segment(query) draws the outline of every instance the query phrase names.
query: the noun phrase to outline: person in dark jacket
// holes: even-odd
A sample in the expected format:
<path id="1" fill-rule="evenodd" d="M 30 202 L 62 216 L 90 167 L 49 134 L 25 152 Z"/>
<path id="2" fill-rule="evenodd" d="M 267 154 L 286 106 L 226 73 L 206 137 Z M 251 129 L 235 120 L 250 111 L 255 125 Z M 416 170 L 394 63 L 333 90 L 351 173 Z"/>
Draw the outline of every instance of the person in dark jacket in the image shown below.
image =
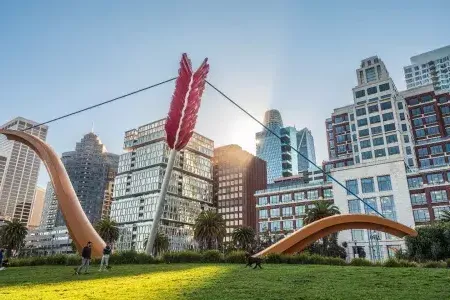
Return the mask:
<path id="1" fill-rule="evenodd" d="M 4 269 L 3 264 L 3 249 L 0 249 L 0 270 L 3 270 Z"/>
<path id="2" fill-rule="evenodd" d="M 81 253 L 82 258 L 82 262 L 80 266 L 78 268 L 76 272 L 77 275 L 79 275 L 83 267 L 85 268 L 85 274 L 87 274 L 89 269 L 89 266 L 91 258 L 92 243 L 89 241 L 86 246 L 82 249 L 82 255 Z"/>
<path id="3" fill-rule="evenodd" d="M 103 250 L 103 254 L 99 271 L 101 271 L 104 269 L 109 269 L 109 259 L 111 252 L 111 248 L 110 244 L 107 244 L 105 248 Z"/>

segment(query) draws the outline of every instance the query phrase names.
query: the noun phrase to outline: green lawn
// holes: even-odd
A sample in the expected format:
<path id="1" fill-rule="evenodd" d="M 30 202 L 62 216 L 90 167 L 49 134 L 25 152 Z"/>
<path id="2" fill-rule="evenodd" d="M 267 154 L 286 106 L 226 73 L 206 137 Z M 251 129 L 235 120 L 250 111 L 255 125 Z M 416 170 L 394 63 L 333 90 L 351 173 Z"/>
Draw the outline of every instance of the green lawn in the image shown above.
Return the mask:
<path id="1" fill-rule="evenodd" d="M 114 266 L 113 271 L 100 273 L 95 268 L 91 268 L 91 274 L 78 276 L 72 275 L 73 267 L 53 266 L 10 268 L 0 272 L 0 299 L 27 299 L 31 300 L 44 299 L 211 299 L 253 299 L 386 299 L 450 299 L 450 271 L 445 269 L 435 269 L 325 266 L 297 265 L 263 265 L 264 270 L 253 270 L 240 265 L 184 264 L 132 265 Z"/>

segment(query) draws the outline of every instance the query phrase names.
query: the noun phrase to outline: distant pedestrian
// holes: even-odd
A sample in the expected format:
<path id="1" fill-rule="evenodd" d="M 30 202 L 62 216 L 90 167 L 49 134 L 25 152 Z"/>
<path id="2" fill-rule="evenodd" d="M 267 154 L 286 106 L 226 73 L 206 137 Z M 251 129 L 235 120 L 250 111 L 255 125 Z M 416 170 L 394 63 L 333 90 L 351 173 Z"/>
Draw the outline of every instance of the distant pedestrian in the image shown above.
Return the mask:
<path id="1" fill-rule="evenodd" d="M 0 249 L 0 270 L 4 270 L 5 268 L 3 266 L 3 249 Z"/>
<path id="2" fill-rule="evenodd" d="M 101 271 L 104 269 L 108 270 L 109 268 L 109 260 L 111 252 L 111 248 L 110 244 L 107 244 L 105 248 L 103 250 L 103 255 L 101 261 L 101 263 L 99 271 Z"/>
<path id="3" fill-rule="evenodd" d="M 77 275 L 79 275 L 83 267 L 84 269 L 85 267 L 85 274 L 87 274 L 89 269 L 89 266 L 91 258 L 92 243 L 89 241 L 86 246 L 82 249 L 82 255 L 81 253 L 82 258 L 82 262 L 80 266 L 78 268 L 76 272 Z"/>

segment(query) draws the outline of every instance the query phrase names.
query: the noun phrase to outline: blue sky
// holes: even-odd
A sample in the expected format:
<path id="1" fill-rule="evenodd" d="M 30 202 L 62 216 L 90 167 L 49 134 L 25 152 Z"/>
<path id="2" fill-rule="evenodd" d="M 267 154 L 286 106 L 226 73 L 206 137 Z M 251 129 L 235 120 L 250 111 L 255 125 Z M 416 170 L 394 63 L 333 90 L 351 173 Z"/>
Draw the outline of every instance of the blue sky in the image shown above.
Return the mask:
<path id="1" fill-rule="evenodd" d="M 44 121 L 175 76 L 181 52 L 188 52 L 196 67 L 205 56 L 210 59 L 211 71 L 208 79 L 260 119 L 268 108 L 280 109 L 285 124 L 311 128 L 314 136 L 318 162 L 327 159 L 324 121 L 335 108 L 352 102 L 351 90 L 356 84 L 355 71 L 361 59 L 374 55 L 382 57 L 399 90 L 405 89 L 402 67 L 408 64 L 411 56 L 449 44 L 449 1 L 321 1 L 163 1 L 49 1 L 14 2 L 0 1 L 0 124 L 19 115 L 37 121 Z M 51 124 L 47 140 L 58 153 L 71 150 L 95 122 L 95 130 L 109 151 L 121 154 L 124 131 L 166 116 L 174 85 L 171 83 L 94 110 Z M 254 153 L 254 134 L 260 127 L 212 90 L 206 89 L 196 130 L 221 145 L 235 143 Z M 38 184 L 45 185 L 48 180 L 47 172 L 42 168 Z"/>

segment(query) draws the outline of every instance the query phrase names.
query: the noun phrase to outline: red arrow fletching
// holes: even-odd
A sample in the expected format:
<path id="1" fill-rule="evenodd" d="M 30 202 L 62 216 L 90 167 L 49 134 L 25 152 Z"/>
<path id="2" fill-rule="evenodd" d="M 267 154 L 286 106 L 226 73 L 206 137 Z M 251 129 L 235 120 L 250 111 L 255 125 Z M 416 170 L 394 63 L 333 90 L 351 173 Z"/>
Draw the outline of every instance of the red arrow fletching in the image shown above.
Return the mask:
<path id="1" fill-rule="evenodd" d="M 180 63 L 179 75 L 176 81 L 175 91 L 174 91 L 170 108 L 165 126 L 166 136 L 167 143 L 171 149 L 182 150 L 188 143 L 192 135 L 196 124 L 197 116 L 200 106 L 201 99 L 205 86 L 206 77 L 209 71 L 209 65 L 206 58 L 196 72 L 193 73 L 191 62 L 186 53 L 183 53 Z"/>

